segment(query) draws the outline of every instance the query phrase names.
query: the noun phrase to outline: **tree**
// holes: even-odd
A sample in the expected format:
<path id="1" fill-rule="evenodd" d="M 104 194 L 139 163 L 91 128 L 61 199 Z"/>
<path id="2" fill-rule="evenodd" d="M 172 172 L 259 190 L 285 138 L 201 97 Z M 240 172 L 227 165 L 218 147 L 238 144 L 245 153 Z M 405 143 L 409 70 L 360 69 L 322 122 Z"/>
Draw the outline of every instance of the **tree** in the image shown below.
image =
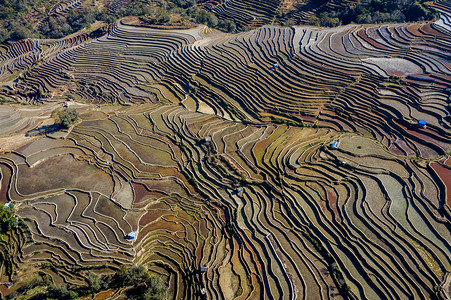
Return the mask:
<path id="1" fill-rule="evenodd" d="M 148 275 L 144 266 L 133 266 L 128 269 L 125 265 L 121 265 L 120 270 L 117 271 L 115 275 L 115 280 L 117 285 L 121 287 L 133 285 L 136 285 L 148 279 Z"/>
<path id="2" fill-rule="evenodd" d="M 332 27 L 338 26 L 340 22 L 341 21 L 337 18 L 336 17 L 334 18 L 329 17 L 329 14 L 326 12 L 324 12 L 320 14 L 320 22 L 321 26 Z"/>
<path id="3" fill-rule="evenodd" d="M 1 235 L 6 233 L 12 229 L 17 227 L 18 226 L 18 222 L 16 217 L 15 216 L 15 210 L 13 204 L 8 207 L 4 206 L 5 205 L 0 205 L 0 231 Z"/>
<path id="4" fill-rule="evenodd" d="M 161 277 L 157 276 L 151 276 L 147 281 L 147 287 L 148 285 L 147 291 L 143 294 L 143 299 L 148 300 L 156 300 L 165 299 L 168 288 L 168 287 Z"/>
<path id="5" fill-rule="evenodd" d="M 78 120 L 78 114 L 76 110 L 72 108 L 65 108 L 57 113 L 55 119 L 56 119 L 56 123 L 58 123 L 64 128 L 70 128 L 73 124 L 74 122 Z"/>
<path id="6" fill-rule="evenodd" d="M 135 283 L 139 280 L 144 276 L 146 272 L 146 268 L 143 266 L 132 266 L 127 272 L 125 276 L 124 281 L 125 285 L 131 285 Z"/>
<path id="7" fill-rule="evenodd" d="M 74 291 L 69 291 L 66 286 L 60 285 L 50 285 L 47 290 L 47 295 L 45 295 L 49 298 L 56 299 L 74 299 L 78 298 L 78 293 Z"/>
<path id="8" fill-rule="evenodd" d="M 127 295 L 129 299 L 145 299 L 154 300 L 165 299 L 168 288 L 167 284 L 161 277 L 157 276 L 151 276 L 147 271 L 146 267 L 142 266 L 133 266 L 127 269 L 123 264 L 115 275 L 113 280 L 115 281 L 115 287 L 132 287 L 129 289 L 127 289 Z"/>
<path id="9" fill-rule="evenodd" d="M 235 32 L 237 27 L 236 28 L 236 24 L 232 21 L 230 20 L 226 20 L 228 21 L 225 21 L 225 28 L 227 32 L 231 32 L 231 33 Z"/>
<path id="10" fill-rule="evenodd" d="M 214 26 L 215 28 L 218 24 L 218 20 L 216 16 L 212 13 L 209 13 L 207 16 L 206 21 L 208 26 L 213 28 Z"/>
<path id="11" fill-rule="evenodd" d="M 7 40 L 9 39 L 10 35 L 7 29 L 3 28 L 0 28 L 0 43 L 2 43 Z"/>
<path id="12" fill-rule="evenodd" d="M 91 271 L 89 271 L 87 280 L 90 291 L 93 293 L 97 292 L 101 290 L 101 281 L 98 275 L 94 273 Z"/>
<path id="13" fill-rule="evenodd" d="M 12 32 L 11 34 L 11 38 L 15 40 L 20 40 L 24 39 L 29 38 L 32 36 L 31 31 L 27 28 L 23 26 L 17 26 L 15 27 L 14 27 Z"/>
<path id="14" fill-rule="evenodd" d="M 407 21 L 415 21 L 424 19 L 427 15 L 427 11 L 426 10 L 422 5 L 417 2 L 416 2 L 406 9 L 405 13 Z"/>

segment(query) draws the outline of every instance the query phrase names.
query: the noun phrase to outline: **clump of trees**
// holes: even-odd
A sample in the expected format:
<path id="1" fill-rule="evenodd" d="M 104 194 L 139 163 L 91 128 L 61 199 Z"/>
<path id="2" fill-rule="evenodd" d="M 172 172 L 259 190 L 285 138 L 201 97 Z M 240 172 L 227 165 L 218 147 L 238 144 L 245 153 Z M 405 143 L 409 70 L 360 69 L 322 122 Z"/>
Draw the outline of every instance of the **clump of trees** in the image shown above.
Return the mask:
<path id="1" fill-rule="evenodd" d="M 157 276 L 151 276 L 144 266 L 134 266 L 127 269 L 124 265 L 116 275 L 114 281 L 117 285 L 122 286 L 132 286 L 132 288 L 128 291 L 127 296 L 131 299 L 156 300 L 165 299 L 168 287 L 161 277 Z"/>
<path id="2" fill-rule="evenodd" d="M 37 17 L 40 21 L 40 26 L 32 28 L 37 21 L 24 16 L 33 9 L 37 10 L 42 5 L 47 6 L 47 11 L 50 9 L 49 0 L 41 0 L 37 1 L 27 0 L 0 0 L 0 43 L 10 40 L 20 40 L 33 37 L 40 38 L 51 38 L 58 39 L 88 27 L 97 20 L 110 24 L 123 17 L 130 16 L 136 16 L 141 17 L 147 22 L 151 24 L 164 25 L 187 25 L 195 21 L 223 31 L 232 32 L 236 31 L 236 24 L 231 20 L 224 21 L 219 19 L 213 14 L 198 6 L 198 3 L 194 0 L 162 0 L 150 3 L 144 0 L 135 0 L 118 7 L 112 7 L 115 2 L 107 3 L 102 7 L 83 6 L 70 10 L 67 16 L 61 15 L 40 13 Z"/>
<path id="3" fill-rule="evenodd" d="M 182 25 L 186 25 L 194 21 L 226 32 L 236 32 L 237 28 L 236 24 L 230 20 L 219 20 L 214 13 L 208 12 L 204 9 L 195 5 L 195 2 L 191 1 L 174 0 L 174 2 L 169 2 L 165 5 L 151 8 L 146 10 L 144 15 L 140 18 L 147 23 L 159 25 L 174 25 L 174 22 Z"/>
<path id="4" fill-rule="evenodd" d="M 150 274 L 144 266 L 134 266 L 127 268 L 124 264 L 115 274 L 103 275 L 99 276 L 90 270 L 86 276 L 87 287 L 83 287 L 71 285 L 59 285 L 53 284 L 50 276 L 42 272 L 9 295 L 6 299 L 14 299 L 21 295 L 25 294 L 30 290 L 37 287 L 42 287 L 41 292 L 32 299 L 54 299 L 69 300 L 91 295 L 111 289 L 126 289 L 127 299 L 146 300 L 159 300 L 166 299 L 166 295 L 168 290 L 168 285 L 161 277 Z M 50 265 L 46 263 L 42 267 L 51 269 L 57 272 L 57 268 L 53 269 L 54 265 Z"/>
<path id="5" fill-rule="evenodd" d="M 10 281 L 13 273 L 13 258 L 16 254 L 15 251 L 10 251 L 16 247 L 19 247 L 18 240 L 14 237 L 17 235 L 11 236 L 13 230 L 16 233 L 21 234 L 21 230 L 17 230 L 19 222 L 15 215 L 15 209 L 13 204 L 7 205 L 0 204 L 0 235 L 7 235 L 10 237 L 6 239 L 2 238 L 3 241 L 8 241 L 12 248 L 4 247 L 7 245 L 0 245 L 0 261 L 4 268 L 4 274 L 8 276 Z M 26 228 L 26 225 L 22 222 L 20 228 Z"/>
<path id="6" fill-rule="evenodd" d="M 24 26 L 17 23 L 13 23 L 4 28 L 0 28 L 0 43 L 3 43 L 4 41 L 11 40 L 20 40 L 30 38 L 32 37 L 32 32 L 30 28 L 30 26 Z"/>
<path id="7" fill-rule="evenodd" d="M 30 12 L 34 7 L 40 6 L 44 6 L 46 0 L 0 0 L 0 43 L 10 39 L 17 40 L 24 39 L 32 37 L 32 21 L 26 18 L 26 14 Z"/>
<path id="8" fill-rule="evenodd" d="M 92 272 L 89 272 L 86 280 L 88 284 L 89 293 L 93 294 L 109 288 L 123 288 L 130 287 L 128 290 L 127 295 L 129 299 L 149 299 L 156 300 L 165 299 L 168 288 L 167 284 L 161 277 L 150 274 L 144 266 L 133 266 L 128 268 L 124 265 L 122 265 L 119 271 L 112 276 L 99 276 Z"/>
<path id="9" fill-rule="evenodd" d="M 198 22 L 206 25 L 212 28 L 215 28 L 223 31 L 230 32 L 236 32 L 237 28 L 236 24 L 231 20 L 218 20 L 215 14 L 208 12 L 203 9 L 196 6 L 194 6 L 188 9 L 188 14 Z"/>
<path id="10" fill-rule="evenodd" d="M 319 25 L 327 27 L 335 27 L 340 25 L 341 24 L 341 20 L 337 17 L 330 17 L 329 13 L 325 12 L 324 12 L 320 14 L 319 22 L 318 26 Z"/>
<path id="11" fill-rule="evenodd" d="M 3 0 L 1 1 L 0 2 L 0 19 L 9 19 L 14 18 L 29 11 L 33 6 L 36 2 L 33 0 Z"/>
<path id="12" fill-rule="evenodd" d="M 79 119 L 78 112 L 73 108 L 71 108 L 67 107 L 69 108 L 60 109 L 56 109 L 56 110 L 52 112 L 52 116 L 55 120 L 55 124 L 59 124 L 60 127 L 68 129 L 69 128 Z"/>
<path id="13" fill-rule="evenodd" d="M 57 39 L 81 30 L 82 28 L 89 27 L 96 20 L 100 13 L 96 8 L 81 8 L 79 9 L 72 9 L 66 17 L 62 16 L 48 16 L 44 21 L 39 29 L 40 34 L 47 38 L 53 38 Z"/>
<path id="14" fill-rule="evenodd" d="M 77 299 L 79 296 L 77 292 L 73 290 L 68 290 L 67 286 L 61 285 L 56 285 L 52 284 L 47 288 L 47 292 L 46 294 L 47 298 L 55 299 L 68 300 Z"/>
<path id="15" fill-rule="evenodd" d="M 15 216 L 15 209 L 13 204 L 12 204 L 8 207 L 0 204 L 0 234 L 5 234 L 12 229 L 17 228 L 18 224 L 18 220 Z"/>
<path id="16" fill-rule="evenodd" d="M 372 0 L 370 1 L 362 1 L 352 6 L 341 6 L 331 8 L 326 6 L 319 10 L 319 17 L 315 18 L 316 25 L 331 27 L 344 24 L 357 23 L 361 24 L 365 23 L 367 24 L 393 22 L 410 22 L 428 20 L 432 20 L 438 16 L 438 12 L 433 8 L 426 4 L 427 0 Z"/>
<path id="17" fill-rule="evenodd" d="M 15 299 L 20 295 L 25 293 L 34 288 L 41 286 L 48 286 L 52 284 L 51 277 L 50 275 L 44 274 L 42 273 L 37 276 L 34 277 L 19 288 L 7 296 L 6 299 Z"/>

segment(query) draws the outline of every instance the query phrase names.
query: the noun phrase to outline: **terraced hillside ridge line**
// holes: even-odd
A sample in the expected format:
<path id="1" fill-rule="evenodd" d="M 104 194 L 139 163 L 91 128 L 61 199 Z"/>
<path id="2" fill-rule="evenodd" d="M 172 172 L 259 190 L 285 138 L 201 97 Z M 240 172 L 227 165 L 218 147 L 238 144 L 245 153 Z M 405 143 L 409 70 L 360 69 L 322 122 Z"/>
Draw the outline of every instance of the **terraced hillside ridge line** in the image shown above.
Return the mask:
<path id="1" fill-rule="evenodd" d="M 311 28 L 282 28 L 269 26 L 250 32 L 232 36 L 218 33 L 205 34 L 201 27 L 189 30 L 165 31 L 120 25 L 107 35 L 80 45 L 76 43 L 44 61 L 13 82 L 4 85 L 4 92 L 20 101 L 35 103 L 64 97 L 91 103 L 135 103 L 150 102 L 180 103 L 188 109 L 218 115 L 231 120 L 244 120 L 253 122 L 272 121 L 326 127 L 336 130 L 354 131 L 369 134 L 397 153 L 433 159 L 450 152 L 449 122 L 447 105 L 450 67 L 445 57 L 450 57 L 449 36 L 428 23 L 362 27 L 354 25 L 334 29 L 322 30 Z M 418 120 L 425 120 L 429 124 L 427 130 L 416 127 Z M 3 75 L 14 74 L 14 70 L 6 68 Z M 16 53 L 8 48 L 7 53 Z M 398 140 L 405 137 L 405 143 Z"/>

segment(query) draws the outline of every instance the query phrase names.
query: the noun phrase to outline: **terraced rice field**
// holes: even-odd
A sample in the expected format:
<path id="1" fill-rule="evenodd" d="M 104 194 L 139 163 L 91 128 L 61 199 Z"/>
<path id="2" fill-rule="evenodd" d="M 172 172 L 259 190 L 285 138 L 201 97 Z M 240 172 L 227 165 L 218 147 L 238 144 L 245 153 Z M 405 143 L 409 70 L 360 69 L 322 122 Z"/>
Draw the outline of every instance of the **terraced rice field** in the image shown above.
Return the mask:
<path id="1" fill-rule="evenodd" d="M 20 254 L 13 264 L 19 269 L 49 262 L 59 270 L 43 269 L 54 282 L 85 286 L 83 267 L 95 266 L 100 273 L 119 269 L 121 265 L 144 265 L 169 283 L 168 299 L 194 299 L 204 287 L 207 299 L 448 299 L 451 294 L 450 126 L 450 51 L 449 1 L 436 1 L 443 17 L 435 23 L 368 26 L 353 25 L 331 29 L 268 26 L 235 35 L 212 32 L 202 27 L 189 30 L 162 31 L 118 24 L 106 35 L 95 40 L 86 35 L 59 41 L 26 41 L 0 47 L 0 75 L 2 96 L 29 104 L 58 103 L 69 99 L 93 105 L 78 107 L 82 122 L 69 131 L 51 133 L 29 141 L 0 156 L 0 200 L 15 203 L 20 218 L 28 225 L 33 242 L 19 243 Z M 38 127 L 38 119 L 0 111 L 0 126 L 12 134 Z M 134 241 L 125 238 L 132 230 L 139 234 Z M 425 128 L 416 125 L 420 119 L 428 122 Z M 12 291 L 4 287 L 3 296 Z"/>

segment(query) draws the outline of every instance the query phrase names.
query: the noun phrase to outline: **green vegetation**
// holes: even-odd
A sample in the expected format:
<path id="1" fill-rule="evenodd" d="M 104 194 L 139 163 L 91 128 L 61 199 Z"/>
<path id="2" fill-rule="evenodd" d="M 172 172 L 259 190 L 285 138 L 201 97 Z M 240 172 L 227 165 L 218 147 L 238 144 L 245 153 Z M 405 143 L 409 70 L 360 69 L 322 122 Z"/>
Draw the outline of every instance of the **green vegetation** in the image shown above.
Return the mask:
<path id="1" fill-rule="evenodd" d="M 235 297 L 238 297 L 242 295 L 243 290 L 241 286 L 239 286 L 236 292 Z"/>
<path id="2" fill-rule="evenodd" d="M 20 102 L 12 98 L 8 98 L 1 96 L 0 97 L 0 105 L 9 104 L 17 103 L 24 104 L 24 102 Z M 1 28 L 0 30 L 1 32 Z"/>
<path id="3" fill-rule="evenodd" d="M 58 39 L 78 31 L 84 28 L 88 28 L 97 20 L 110 24 L 125 16 L 137 16 L 145 23 L 153 25 L 178 26 L 189 26 L 194 22 L 205 24 L 210 27 L 229 32 L 236 32 L 236 26 L 233 20 L 218 20 L 214 14 L 206 11 L 197 5 L 195 1 L 169 1 L 165 0 L 149 3 L 148 1 L 138 0 L 125 3 L 117 8 L 113 6 L 116 2 L 109 2 L 102 6 L 82 6 L 71 9 L 65 14 L 56 14 L 51 12 L 51 7 L 55 4 L 54 0 L 43 0 L 36 2 L 32 1 L 4 0 L 0 2 L 0 43 L 9 40 L 20 40 L 30 38 L 51 38 Z M 26 16 L 34 11 L 33 18 Z M 37 20 L 41 21 L 38 26 Z"/>
<path id="4" fill-rule="evenodd" d="M 101 290 L 102 288 L 102 283 L 103 283 L 99 276 L 91 271 L 89 271 L 88 274 L 87 281 L 89 288 L 90 292 L 95 293 Z"/>
<path id="5" fill-rule="evenodd" d="M 107 2 L 104 6 L 86 5 L 71 9 L 65 14 L 57 14 L 50 9 L 56 4 L 56 0 L 25 1 L 11 0 L 1 0 L 0 5 L 0 43 L 9 40 L 19 40 L 33 37 L 44 38 L 60 38 L 78 31 L 83 28 L 87 28 L 97 20 L 110 24 L 125 16 L 138 16 L 142 22 L 153 25 L 190 27 L 193 22 L 205 24 L 212 28 L 228 32 L 235 32 L 239 30 L 247 30 L 247 26 L 237 26 L 234 19 L 218 19 L 214 13 L 208 12 L 204 9 L 204 1 L 182 0 L 163 0 L 156 2 L 150 2 L 142 0 L 131 1 L 123 4 L 118 7 L 114 6 L 116 2 Z M 306 21 L 311 24 L 331 27 L 351 23 L 374 23 L 430 20 L 436 18 L 438 14 L 436 10 L 427 4 L 427 0 L 382 0 L 360 1 L 356 4 L 329 5 L 329 1 L 316 1 L 312 0 L 303 5 L 296 7 L 290 14 L 300 11 L 307 11 L 316 10 L 316 14 Z M 282 14 L 275 17 L 281 19 L 277 22 L 285 25 L 288 15 Z"/>
<path id="6" fill-rule="evenodd" d="M 23 294 L 28 294 L 33 291 L 40 288 L 51 285 L 52 284 L 51 277 L 52 276 L 48 275 L 42 273 L 37 276 L 34 277 L 19 288 L 18 289 L 7 296 L 6 299 L 14 299 Z"/>
<path id="7" fill-rule="evenodd" d="M 47 295 L 46 293 L 47 298 L 54 299 L 75 299 L 79 296 L 77 292 L 72 290 L 68 290 L 66 286 L 62 285 L 50 285 L 47 290 Z"/>
<path id="8" fill-rule="evenodd" d="M 231 20 L 218 20 L 216 16 L 212 13 L 209 13 L 205 11 L 205 10 L 195 6 L 187 10 L 188 15 L 195 19 L 197 22 L 208 25 L 209 27 L 218 29 L 223 31 L 230 32 L 236 32 L 237 27 L 235 23 Z"/>
<path id="9" fill-rule="evenodd" d="M 153 300 L 166 299 L 166 295 L 168 288 L 167 284 L 161 277 L 150 274 L 144 266 L 135 266 L 128 268 L 124 265 L 113 275 L 106 275 L 100 276 L 89 270 L 86 280 L 88 287 L 83 288 L 70 285 L 65 285 L 53 284 L 51 277 L 42 272 L 37 276 L 27 282 L 6 298 L 9 299 L 16 299 L 19 295 L 25 295 L 20 298 L 26 299 L 31 290 L 39 289 L 38 294 L 33 296 L 39 299 L 76 299 L 83 296 L 94 295 L 99 292 L 108 290 L 112 288 L 125 289 L 128 299 L 149 299 Z M 58 270 L 54 269 L 55 273 Z"/>
<path id="10" fill-rule="evenodd" d="M 218 20 L 214 13 L 210 13 L 198 6 L 197 7 L 195 2 L 180 1 L 176 0 L 173 2 L 167 2 L 161 6 L 151 7 L 146 7 L 139 11 L 136 15 L 141 16 L 139 20 L 151 25 L 164 25 L 171 26 L 175 25 L 188 26 L 194 21 L 226 32 L 236 32 L 236 24 L 231 20 Z"/>
<path id="11" fill-rule="evenodd" d="M 1 234 L 5 234 L 9 231 L 14 228 L 17 228 L 18 224 L 18 220 L 15 216 L 15 211 L 14 206 L 12 203 L 9 207 L 3 206 L 5 205 L 0 205 L 0 232 Z"/>
<path id="12" fill-rule="evenodd" d="M 345 5 L 332 8 L 322 8 L 319 14 L 318 25 L 331 27 L 343 24 L 343 25 L 352 23 L 367 24 L 394 22 L 407 22 L 429 20 L 436 18 L 439 14 L 435 9 L 427 5 L 425 0 L 416 1 L 412 0 L 373 0 L 369 1 L 360 1 L 356 4 L 351 6 Z"/>
<path id="13" fill-rule="evenodd" d="M 145 287 L 144 294 L 142 295 L 142 299 L 154 299 L 156 300 L 161 299 L 165 299 L 168 288 L 168 287 L 165 282 L 160 278 L 162 277 L 155 276 L 151 276 L 147 281 Z"/>
<path id="14" fill-rule="evenodd" d="M 303 127 L 303 124 L 290 119 L 280 118 L 272 116 L 271 115 L 271 119 L 274 123 L 279 124 L 285 124 L 289 126 Z"/>
<path id="15" fill-rule="evenodd" d="M 121 287 L 131 286 L 131 289 L 128 290 L 127 295 L 130 299 L 150 299 L 154 300 L 161 299 L 165 299 L 168 287 L 161 277 L 157 276 L 153 276 L 148 272 L 144 266 L 134 266 L 127 269 L 124 265 L 123 265 L 113 278 L 113 285 L 114 285 L 120 288 Z"/>
<path id="16" fill-rule="evenodd" d="M 55 118 L 55 123 L 60 124 L 61 127 L 66 128 L 66 129 L 71 127 L 78 119 L 78 115 L 77 111 L 73 108 L 65 108 L 63 109 L 58 109 L 56 110 L 52 113 L 52 117 Z"/>
<path id="17" fill-rule="evenodd" d="M 32 37 L 33 29 L 33 24 L 36 19 L 30 18 L 30 13 L 33 13 L 38 16 L 43 12 L 51 8 L 56 2 L 55 0 L 39 0 L 35 1 L 31 0 L 0 0 L 0 44 L 6 40 L 11 39 L 17 40 Z"/>
<path id="18" fill-rule="evenodd" d="M 0 19 L 9 19 L 17 17 L 23 15 L 27 13 L 33 8 L 38 6 L 38 5 L 43 3 L 45 1 L 23 0 L 3 0 L 1 1 L 0 2 Z M 50 3 L 52 1 L 46 1 Z"/>
<path id="19" fill-rule="evenodd" d="M 92 8 L 84 8 L 80 9 L 76 9 L 70 10 L 69 14 L 66 17 L 58 15 L 59 16 L 50 16 L 45 19 L 42 25 L 38 30 L 39 34 L 47 38 L 61 38 L 67 35 L 78 31 L 81 29 L 90 26 L 98 17 L 100 20 L 104 20 L 108 17 L 103 17 L 103 14 L 97 10 Z"/>

